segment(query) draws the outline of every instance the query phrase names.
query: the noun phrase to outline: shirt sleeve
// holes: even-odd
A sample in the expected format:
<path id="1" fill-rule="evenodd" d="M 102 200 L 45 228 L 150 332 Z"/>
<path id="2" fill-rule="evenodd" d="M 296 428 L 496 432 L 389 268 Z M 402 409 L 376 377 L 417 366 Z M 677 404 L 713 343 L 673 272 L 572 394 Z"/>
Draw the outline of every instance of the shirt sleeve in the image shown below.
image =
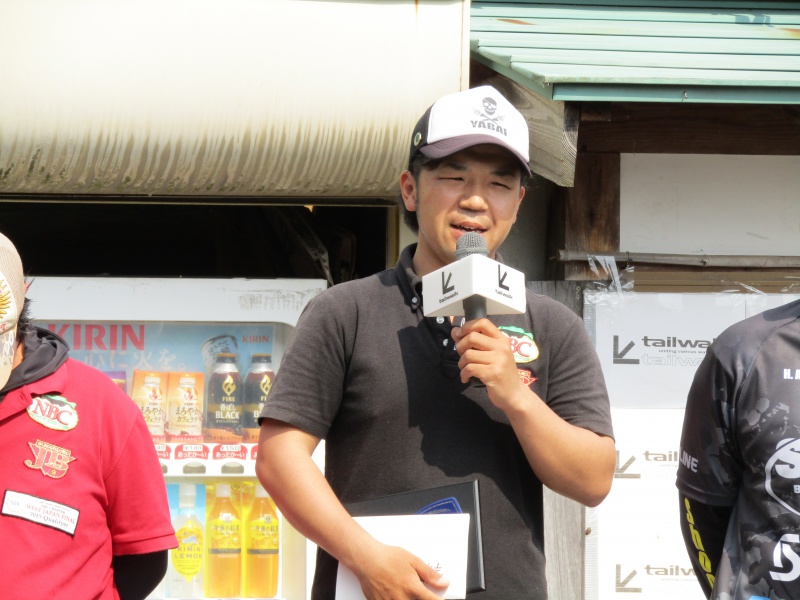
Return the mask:
<path id="1" fill-rule="evenodd" d="M 106 490 L 108 501 L 107 519 L 112 538 L 114 555 L 141 554 L 174 548 L 178 545 L 171 522 L 164 478 L 152 439 L 142 416 L 135 405 L 131 402 L 131 407 L 126 406 L 127 410 L 121 411 L 120 419 L 127 419 L 130 426 L 129 433 L 116 457 L 116 461 L 106 479 Z"/>
<path id="2" fill-rule="evenodd" d="M 342 289 L 335 286 L 311 300 L 302 313 L 287 345 L 282 361 L 266 403 L 259 418 L 259 422 L 264 418 L 276 419 L 296 427 L 321 439 L 325 438 L 342 402 L 342 391 L 347 370 L 348 355 L 352 352 L 355 317 L 351 314 L 357 302 L 341 294 Z"/>
<path id="3" fill-rule="evenodd" d="M 548 367 L 548 386 L 544 400 L 551 409 L 563 419 L 569 423 L 608 437 L 614 436 L 610 411 L 610 403 L 605 380 L 597 353 L 586 329 L 584 321 L 563 305 L 550 301 L 551 313 L 548 320 L 554 324 L 547 332 L 552 349 Z"/>
<path id="4" fill-rule="evenodd" d="M 715 576 L 723 555 L 723 548 L 729 520 L 733 509 L 729 507 L 712 506 L 691 499 L 680 492 L 679 496 L 680 506 L 680 528 L 694 573 L 706 597 L 710 598 L 715 582 Z"/>
<path id="5" fill-rule="evenodd" d="M 737 497 L 741 471 L 732 434 L 732 403 L 736 396 L 736 391 L 740 383 L 733 367 L 735 360 L 721 357 L 716 346 L 712 344 L 695 375 L 687 399 L 680 445 L 677 485 L 678 489 L 691 498 L 715 506 L 731 506 Z"/>

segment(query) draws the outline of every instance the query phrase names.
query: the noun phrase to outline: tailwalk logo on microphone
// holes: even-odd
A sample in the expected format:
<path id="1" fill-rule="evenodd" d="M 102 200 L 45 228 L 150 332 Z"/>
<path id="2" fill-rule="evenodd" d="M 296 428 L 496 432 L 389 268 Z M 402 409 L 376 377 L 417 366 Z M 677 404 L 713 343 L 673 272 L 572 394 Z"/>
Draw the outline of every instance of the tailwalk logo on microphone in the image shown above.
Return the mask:
<path id="1" fill-rule="evenodd" d="M 486 301 L 487 314 L 517 314 L 524 313 L 526 308 L 525 285 L 523 273 L 480 254 L 472 254 L 428 274 L 423 277 L 424 312 L 426 317 L 437 316 L 465 316 L 463 301 L 475 295 L 483 297 Z"/>

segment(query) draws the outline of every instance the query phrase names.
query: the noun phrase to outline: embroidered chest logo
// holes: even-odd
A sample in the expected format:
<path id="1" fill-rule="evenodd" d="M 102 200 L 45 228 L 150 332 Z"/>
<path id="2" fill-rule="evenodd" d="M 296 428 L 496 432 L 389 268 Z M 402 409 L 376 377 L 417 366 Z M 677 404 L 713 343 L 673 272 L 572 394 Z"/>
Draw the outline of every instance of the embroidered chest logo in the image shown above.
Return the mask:
<path id="1" fill-rule="evenodd" d="M 520 378 L 525 385 L 529 386 L 536 381 L 537 381 L 537 377 L 534 376 L 531 371 L 524 369 L 517 369 Z"/>
<path id="2" fill-rule="evenodd" d="M 525 331 L 521 328 L 510 326 L 500 326 L 499 328 L 503 333 L 509 337 L 516 364 L 522 364 L 532 362 L 539 358 L 539 350 L 534 340 L 533 334 Z"/>
<path id="3" fill-rule="evenodd" d="M 57 479 L 62 478 L 67 472 L 69 463 L 75 460 L 71 455 L 71 451 L 37 439 L 36 443 L 27 442 L 34 456 L 34 460 L 28 459 L 24 461 L 25 465 L 30 468 L 36 470 L 40 470 L 45 476 Z"/>
<path id="4" fill-rule="evenodd" d="M 32 398 L 32 402 L 27 409 L 29 416 L 38 423 L 50 429 L 62 431 L 67 431 L 76 427 L 78 422 L 78 414 L 76 408 L 76 404 L 70 402 L 65 398 L 61 396 L 53 394 L 49 394 Z"/>

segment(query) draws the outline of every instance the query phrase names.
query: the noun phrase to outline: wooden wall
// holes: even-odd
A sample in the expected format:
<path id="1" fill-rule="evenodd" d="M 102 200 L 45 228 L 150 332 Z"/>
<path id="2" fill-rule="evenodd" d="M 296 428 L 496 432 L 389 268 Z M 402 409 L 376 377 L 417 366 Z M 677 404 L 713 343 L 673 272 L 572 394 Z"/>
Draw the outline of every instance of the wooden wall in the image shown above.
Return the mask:
<path id="1" fill-rule="evenodd" d="M 800 107 L 780 105 L 722 105 L 631 103 L 583 103 L 580 107 L 574 187 L 562 189 L 551 213 L 548 248 L 548 276 L 554 279 L 590 279 L 596 275 L 588 270 L 585 262 L 559 262 L 555 256 L 558 249 L 582 251 L 600 254 L 619 252 L 620 168 L 620 153 L 670 153 L 759 155 L 800 155 Z M 703 267 L 636 265 L 638 272 L 662 274 L 641 278 L 651 284 L 661 277 L 665 282 L 698 278 L 704 281 L 730 279 L 730 270 Z M 764 279 L 765 269 L 738 270 L 757 278 Z"/>

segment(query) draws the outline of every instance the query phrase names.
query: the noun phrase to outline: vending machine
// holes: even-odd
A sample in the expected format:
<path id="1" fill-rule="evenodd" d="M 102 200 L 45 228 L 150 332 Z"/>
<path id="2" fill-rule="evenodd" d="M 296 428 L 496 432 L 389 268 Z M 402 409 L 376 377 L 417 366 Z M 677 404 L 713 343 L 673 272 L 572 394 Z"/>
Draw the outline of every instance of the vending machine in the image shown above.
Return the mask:
<path id="1" fill-rule="evenodd" d="M 300 279 L 251 280 L 243 279 L 175 279 L 34 277 L 28 292 L 34 323 L 58 334 L 70 345 L 70 355 L 106 373 L 140 408 L 151 433 L 161 464 L 179 547 L 170 551 L 168 574 L 149 598 L 274 598 L 304 600 L 307 596 L 311 545 L 282 518 L 254 475 L 258 433 L 257 418 L 281 364 L 284 348 L 306 303 L 328 286 L 324 280 Z"/>

